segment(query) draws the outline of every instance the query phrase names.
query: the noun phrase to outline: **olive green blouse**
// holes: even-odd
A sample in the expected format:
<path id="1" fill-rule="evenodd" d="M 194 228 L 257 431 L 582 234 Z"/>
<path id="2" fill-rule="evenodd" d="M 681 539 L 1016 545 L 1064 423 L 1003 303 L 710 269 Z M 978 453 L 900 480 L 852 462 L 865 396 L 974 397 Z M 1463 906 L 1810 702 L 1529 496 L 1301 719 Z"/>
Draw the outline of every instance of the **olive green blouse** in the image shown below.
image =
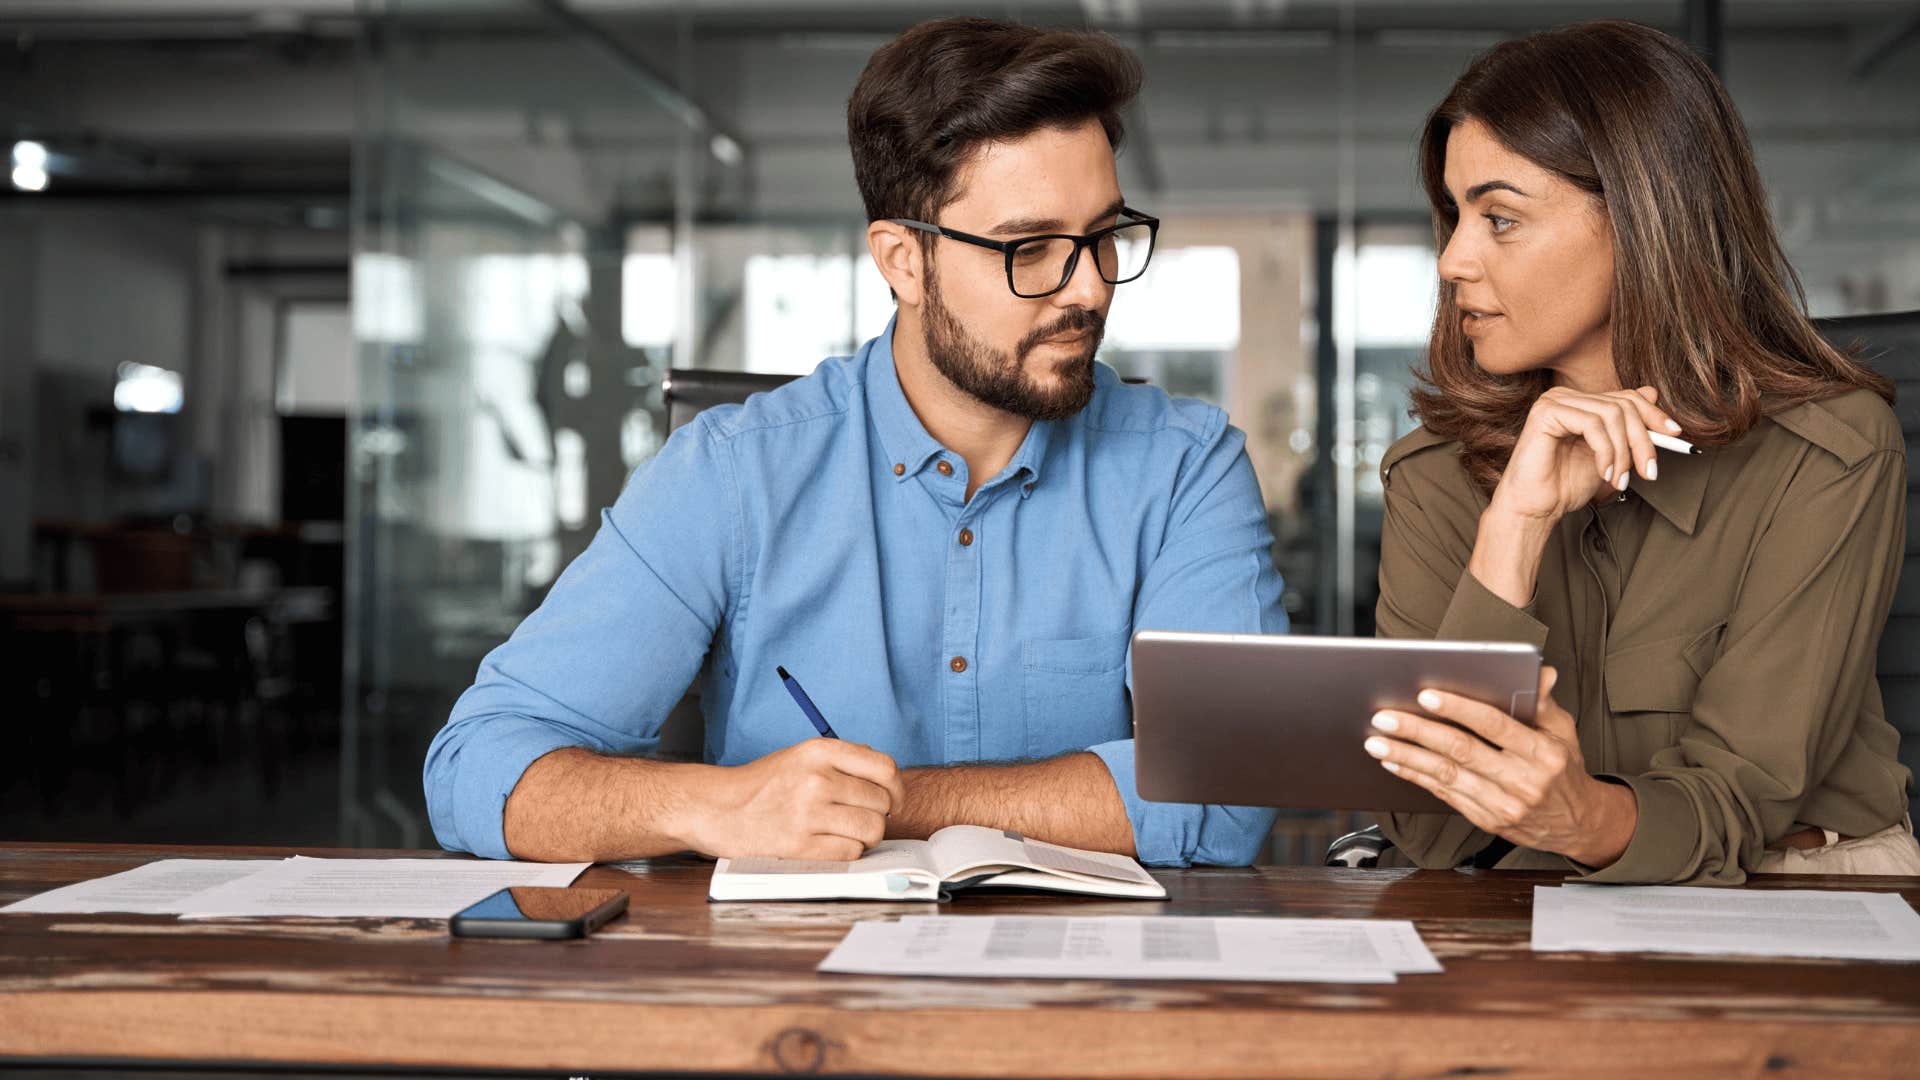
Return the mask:
<path id="1" fill-rule="evenodd" d="M 1582 753 L 1592 773 L 1633 788 L 1639 824 L 1622 858 L 1598 871 L 1548 853 L 1516 848 L 1496 865 L 1505 868 L 1561 868 L 1595 882 L 1739 884 L 1769 842 L 1805 824 L 1861 837 L 1903 820 L 1910 772 L 1897 761 L 1898 734 L 1884 716 L 1874 659 L 1902 559 L 1906 473 L 1903 436 L 1888 404 L 1864 390 L 1786 410 L 1762 422 L 1738 442 L 1690 457 L 1661 451 L 1659 480 L 1634 479 L 1626 497 L 1563 516 L 1545 549 L 1533 604 L 1516 609 L 1465 571 L 1487 496 L 1468 480 L 1453 444 L 1422 428 L 1393 445 L 1383 462 L 1385 513 L 1377 622 L 1382 637 L 1527 642 L 1561 673 L 1554 698 L 1576 718 Z M 1393 814 L 1381 823 L 1389 837 L 1418 866 L 1450 867 L 1475 855 L 1494 839 L 1455 814 Z"/>

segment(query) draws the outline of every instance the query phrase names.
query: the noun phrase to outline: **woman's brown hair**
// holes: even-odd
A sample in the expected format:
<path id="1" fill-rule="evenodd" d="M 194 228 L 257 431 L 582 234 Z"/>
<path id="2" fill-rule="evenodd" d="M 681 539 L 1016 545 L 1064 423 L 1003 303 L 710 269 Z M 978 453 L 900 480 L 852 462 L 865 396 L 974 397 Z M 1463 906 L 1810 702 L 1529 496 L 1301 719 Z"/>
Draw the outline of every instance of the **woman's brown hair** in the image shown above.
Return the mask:
<path id="1" fill-rule="evenodd" d="M 1427 119 L 1419 150 L 1421 178 L 1433 211 L 1436 247 L 1445 250 L 1459 212 L 1443 181 L 1447 141 L 1452 128 L 1470 118 L 1485 126 L 1503 146 L 1589 193 L 1603 206 L 1610 230 L 1615 264 L 1610 330 L 1615 367 L 1623 387 L 1654 386 L 1660 406 L 1700 445 L 1738 440 L 1763 417 L 1799 404 L 1866 387 L 1891 401 L 1892 384 L 1824 341 L 1806 317 L 1804 292 L 1778 241 L 1744 126 L 1720 82 L 1700 59 L 1670 35 L 1629 22 L 1603 20 L 1542 32 L 1496 46 L 1473 62 Z M 1413 393 L 1413 414 L 1435 433 L 1462 442 L 1462 460 L 1473 480 L 1488 491 L 1497 483 L 1533 402 L 1551 383 L 1546 370 L 1499 377 L 1475 364 L 1450 283 L 1442 282 L 1422 386 Z"/>

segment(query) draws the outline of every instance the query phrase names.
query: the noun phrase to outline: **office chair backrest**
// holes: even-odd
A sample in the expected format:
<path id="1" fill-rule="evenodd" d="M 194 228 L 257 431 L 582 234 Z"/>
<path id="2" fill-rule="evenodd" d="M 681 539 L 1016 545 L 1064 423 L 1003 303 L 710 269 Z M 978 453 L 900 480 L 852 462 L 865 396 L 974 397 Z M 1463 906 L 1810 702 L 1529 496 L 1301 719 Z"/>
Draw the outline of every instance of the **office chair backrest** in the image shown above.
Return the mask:
<path id="1" fill-rule="evenodd" d="M 1878 672 L 1887 716 L 1902 733 L 1900 759 L 1920 776 L 1920 311 L 1818 320 L 1820 332 L 1840 348 L 1854 350 L 1865 363 L 1896 382 L 1895 410 L 1906 438 L 1908 468 L 1907 521 L 1903 568 L 1878 652 Z M 1912 808 L 1920 816 L 1919 797 Z"/>
<path id="2" fill-rule="evenodd" d="M 743 402 L 752 394 L 781 386 L 797 377 L 792 375 L 723 371 L 671 369 L 663 388 L 670 434 L 690 422 L 702 411 L 714 405 Z"/>

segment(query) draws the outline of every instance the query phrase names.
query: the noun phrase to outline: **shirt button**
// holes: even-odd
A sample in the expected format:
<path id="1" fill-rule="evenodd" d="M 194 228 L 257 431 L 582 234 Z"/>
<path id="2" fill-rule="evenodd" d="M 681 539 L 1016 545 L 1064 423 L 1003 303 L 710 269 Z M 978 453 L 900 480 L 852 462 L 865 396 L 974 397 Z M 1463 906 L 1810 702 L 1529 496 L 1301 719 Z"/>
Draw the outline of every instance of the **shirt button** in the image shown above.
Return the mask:
<path id="1" fill-rule="evenodd" d="M 970 546 L 974 539 L 974 534 L 968 529 L 963 528 L 958 535 L 958 541 L 963 546 Z"/>
<path id="2" fill-rule="evenodd" d="M 893 475 L 900 476 L 904 475 L 905 467 L 903 463 L 895 463 L 892 467 Z"/>
<path id="3" fill-rule="evenodd" d="M 954 470 L 950 463 L 943 459 L 937 462 L 936 467 L 939 473 L 944 476 L 951 476 Z"/>
<path id="4" fill-rule="evenodd" d="M 951 659 L 949 666 L 954 673 L 964 673 L 968 666 L 967 661 L 964 657 L 956 656 Z"/>
<path id="5" fill-rule="evenodd" d="M 1592 545 L 1596 551 L 1603 553 L 1607 552 L 1607 540 L 1602 536 L 1596 536 L 1592 540 Z"/>

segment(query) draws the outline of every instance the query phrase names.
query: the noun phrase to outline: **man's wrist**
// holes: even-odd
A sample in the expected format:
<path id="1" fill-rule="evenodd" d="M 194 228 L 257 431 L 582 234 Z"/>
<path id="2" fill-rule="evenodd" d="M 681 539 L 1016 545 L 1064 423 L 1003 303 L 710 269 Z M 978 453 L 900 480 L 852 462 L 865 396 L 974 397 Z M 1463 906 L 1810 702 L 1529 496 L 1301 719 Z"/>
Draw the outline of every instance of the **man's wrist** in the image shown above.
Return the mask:
<path id="1" fill-rule="evenodd" d="M 669 785 L 668 797 L 661 800 L 654 828 L 685 849 L 711 855 L 715 853 L 713 828 L 732 812 L 726 793 L 734 770 L 721 766 L 687 763 L 662 771 Z"/>

